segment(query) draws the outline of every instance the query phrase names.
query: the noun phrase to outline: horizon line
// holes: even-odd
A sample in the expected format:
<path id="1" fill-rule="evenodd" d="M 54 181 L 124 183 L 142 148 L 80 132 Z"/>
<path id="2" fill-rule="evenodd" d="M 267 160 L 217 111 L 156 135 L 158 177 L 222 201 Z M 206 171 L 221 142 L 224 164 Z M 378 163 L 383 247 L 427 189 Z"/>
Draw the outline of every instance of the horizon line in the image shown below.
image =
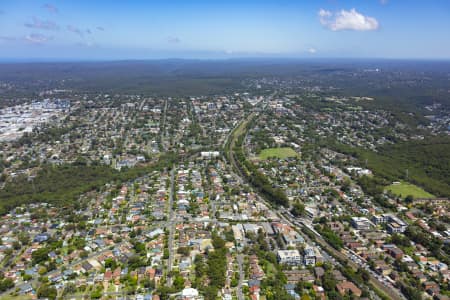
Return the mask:
<path id="1" fill-rule="evenodd" d="M 4 64 L 5 63 L 79 63 L 88 62 L 92 63 L 97 62 L 136 62 L 179 61 L 208 61 L 210 62 L 229 61 L 291 61 L 295 60 L 300 61 L 318 61 L 322 60 L 349 61 L 351 60 L 356 61 L 412 61 L 435 62 L 450 62 L 450 58 L 439 58 L 407 57 L 403 58 L 389 57 L 314 57 L 278 57 L 274 56 L 262 57 L 257 56 L 253 57 L 248 57 L 245 56 L 241 57 L 231 57 L 201 58 L 188 58 L 178 57 L 156 58 L 53 58 L 49 57 L 43 58 L 10 58 L 0 57 L 0 63 Z"/>

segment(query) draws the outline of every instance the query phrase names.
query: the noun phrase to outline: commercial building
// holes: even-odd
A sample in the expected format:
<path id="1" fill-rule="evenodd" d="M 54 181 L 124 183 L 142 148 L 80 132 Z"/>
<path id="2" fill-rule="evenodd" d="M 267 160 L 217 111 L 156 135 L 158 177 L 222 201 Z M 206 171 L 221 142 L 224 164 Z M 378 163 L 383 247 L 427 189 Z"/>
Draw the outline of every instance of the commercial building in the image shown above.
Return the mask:
<path id="1" fill-rule="evenodd" d="M 360 230 L 369 230 L 372 226 L 372 224 L 367 218 L 363 217 L 352 217 L 351 219 L 351 223 L 354 228 Z"/>
<path id="2" fill-rule="evenodd" d="M 305 248 L 304 251 L 303 263 L 307 266 L 310 265 L 315 265 L 316 261 L 316 257 L 315 252 L 313 248 Z"/>
<path id="3" fill-rule="evenodd" d="M 299 265 L 302 263 L 302 259 L 300 254 L 298 250 L 279 250 L 277 253 L 277 257 L 279 264 L 295 265 Z"/>

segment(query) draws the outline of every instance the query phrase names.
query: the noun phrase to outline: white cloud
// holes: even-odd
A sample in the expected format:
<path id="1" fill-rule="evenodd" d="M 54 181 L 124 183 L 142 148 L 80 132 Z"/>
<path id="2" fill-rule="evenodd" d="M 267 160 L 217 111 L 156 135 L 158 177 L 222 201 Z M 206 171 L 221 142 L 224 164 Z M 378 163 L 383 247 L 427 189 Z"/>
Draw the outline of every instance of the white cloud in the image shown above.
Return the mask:
<path id="1" fill-rule="evenodd" d="M 317 49 L 313 48 L 309 48 L 308 51 L 310 54 L 314 54 L 317 53 Z"/>
<path id="2" fill-rule="evenodd" d="M 319 18 L 321 24 L 327 28 L 333 31 L 348 30 L 365 31 L 374 30 L 378 29 L 379 25 L 378 21 L 374 17 L 366 16 L 360 13 L 354 8 L 348 11 L 346 10 L 341 10 L 337 12 L 333 13 L 329 11 L 323 9 L 319 10 L 318 14 Z"/>
<path id="3" fill-rule="evenodd" d="M 320 9 L 318 14 L 320 14 L 318 15 L 322 18 L 331 17 L 332 15 L 332 13 L 330 11 L 322 9 Z"/>
<path id="4" fill-rule="evenodd" d="M 35 44 L 42 44 L 47 42 L 53 39 L 52 37 L 47 36 L 40 34 L 34 33 L 26 36 L 25 35 L 25 40 L 30 43 Z"/>

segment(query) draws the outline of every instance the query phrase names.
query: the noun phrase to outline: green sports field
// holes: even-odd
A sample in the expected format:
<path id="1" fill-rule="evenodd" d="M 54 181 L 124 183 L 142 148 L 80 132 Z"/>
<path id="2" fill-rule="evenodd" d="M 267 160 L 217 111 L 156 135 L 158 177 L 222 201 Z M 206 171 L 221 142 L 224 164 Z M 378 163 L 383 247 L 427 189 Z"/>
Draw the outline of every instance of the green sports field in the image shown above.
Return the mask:
<path id="1" fill-rule="evenodd" d="M 431 194 L 427 192 L 421 188 L 413 184 L 408 183 L 404 182 L 399 183 L 401 184 L 393 184 L 386 187 L 386 190 L 390 191 L 394 194 L 404 197 L 411 195 L 415 198 L 434 198 L 434 195 Z"/>
<path id="2" fill-rule="evenodd" d="M 259 153 L 259 158 L 264 160 L 270 158 L 270 157 L 274 157 L 282 159 L 292 157 L 297 157 L 298 153 L 293 150 L 292 148 L 288 147 L 284 147 L 282 148 L 270 148 L 262 150 L 260 154 Z"/>

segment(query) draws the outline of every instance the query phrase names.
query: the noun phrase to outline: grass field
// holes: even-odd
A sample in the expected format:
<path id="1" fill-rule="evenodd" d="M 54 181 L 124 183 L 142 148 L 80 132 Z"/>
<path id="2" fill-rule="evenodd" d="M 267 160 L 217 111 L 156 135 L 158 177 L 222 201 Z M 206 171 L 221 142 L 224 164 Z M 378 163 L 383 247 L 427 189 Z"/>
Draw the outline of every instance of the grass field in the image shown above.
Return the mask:
<path id="1" fill-rule="evenodd" d="M 14 296 L 8 295 L 4 295 L 0 297 L 1 300 L 30 300 L 33 298 L 30 296 L 26 295 Z"/>
<path id="2" fill-rule="evenodd" d="M 386 187 L 386 190 L 390 191 L 393 193 L 402 197 L 407 197 L 405 196 L 411 195 L 415 198 L 433 198 L 434 196 L 416 185 L 404 182 L 399 183 L 401 184 L 393 184 Z"/>
<path id="3" fill-rule="evenodd" d="M 288 147 L 283 147 L 285 148 L 270 148 L 262 150 L 258 157 L 261 159 L 267 159 L 271 157 L 274 157 L 282 159 L 292 157 L 297 157 L 298 155 L 292 148 Z"/>

